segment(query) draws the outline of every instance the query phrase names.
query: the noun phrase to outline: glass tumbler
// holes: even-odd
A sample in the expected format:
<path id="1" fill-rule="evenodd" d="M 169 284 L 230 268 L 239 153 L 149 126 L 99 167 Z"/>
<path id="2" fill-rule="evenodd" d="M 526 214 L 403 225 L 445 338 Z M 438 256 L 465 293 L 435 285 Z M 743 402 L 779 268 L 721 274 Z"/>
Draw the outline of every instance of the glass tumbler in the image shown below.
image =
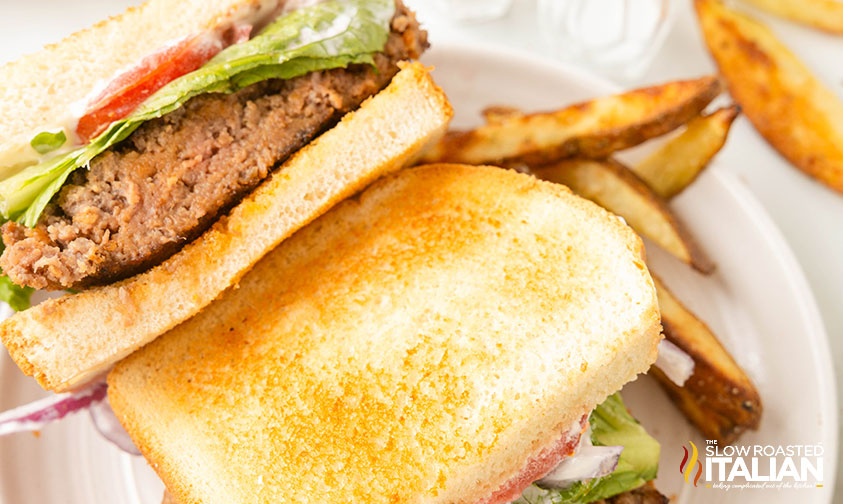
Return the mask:
<path id="1" fill-rule="evenodd" d="M 445 14 L 458 21 L 471 22 L 476 22 L 487 21 L 499 18 L 505 15 L 511 7 L 513 0 L 436 0 L 437 7 Z"/>
<path id="2" fill-rule="evenodd" d="M 661 46 L 673 22 L 675 12 L 670 0 L 538 0 L 537 20 L 544 39 L 550 45 L 552 52 L 563 59 L 586 67 L 596 72 L 618 80 L 627 81 L 635 79 L 644 74 Z"/>

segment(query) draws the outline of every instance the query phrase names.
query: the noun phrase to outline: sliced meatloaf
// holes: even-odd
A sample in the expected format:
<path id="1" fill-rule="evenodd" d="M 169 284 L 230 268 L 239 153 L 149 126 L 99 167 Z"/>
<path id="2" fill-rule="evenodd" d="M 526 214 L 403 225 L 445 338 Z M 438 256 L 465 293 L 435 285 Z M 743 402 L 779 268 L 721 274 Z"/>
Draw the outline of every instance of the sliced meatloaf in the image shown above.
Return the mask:
<path id="1" fill-rule="evenodd" d="M 209 94 L 194 98 L 177 111 L 144 124 L 127 139 L 95 159 L 88 170 L 78 169 L 44 212 L 37 225 L 31 229 L 11 221 L 2 226 L 2 237 L 6 247 L 0 259 L 0 268 L 18 284 L 51 289 L 77 288 L 106 283 L 138 273 L 166 259 L 209 227 L 221 213 L 231 208 L 283 161 L 387 84 L 398 70 L 397 62 L 418 57 L 426 46 L 426 33 L 421 31 L 413 15 L 399 1 L 387 45 L 375 58 L 376 67 L 361 65 L 312 73 L 292 80 L 272 80 L 258 83 L 232 94 Z"/>

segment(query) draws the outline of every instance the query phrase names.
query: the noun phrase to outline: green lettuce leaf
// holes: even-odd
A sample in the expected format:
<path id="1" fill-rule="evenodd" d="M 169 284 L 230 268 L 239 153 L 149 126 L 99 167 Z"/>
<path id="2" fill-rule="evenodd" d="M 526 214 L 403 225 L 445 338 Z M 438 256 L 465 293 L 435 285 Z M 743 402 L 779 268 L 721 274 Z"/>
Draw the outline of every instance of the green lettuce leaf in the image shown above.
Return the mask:
<path id="1" fill-rule="evenodd" d="M 10 307 L 16 311 L 22 311 L 30 308 L 30 299 L 34 289 L 30 287 L 23 287 L 16 284 L 6 275 L 0 275 L 0 299 L 10 305 Z"/>
<path id="2" fill-rule="evenodd" d="M 47 132 L 40 133 L 31 140 L 30 144 L 34 150 L 40 154 L 45 154 L 53 151 L 61 147 L 66 142 L 67 138 L 64 131 L 61 130 L 55 133 Z"/>
<path id="3" fill-rule="evenodd" d="M 176 110 L 191 98 L 204 93 L 231 93 L 256 82 L 272 78 L 290 79 L 313 71 L 343 67 L 353 64 L 372 64 L 374 54 L 384 49 L 390 30 L 389 25 L 394 9 L 393 0 L 347 0 L 325 2 L 297 10 L 278 19 L 251 40 L 225 49 L 199 69 L 173 81 L 156 92 L 130 115 L 113 123 L 89 144 L 43 163 L 31 166 L 0 182 L 0 214 L 7 219 L 13 219 L 33 227 L 46 206 L 74 170 L 88 165 L 93 158 L 127 137 L 143 123 Z"/>
<path id="4" fill-rule="evenodd" d="M 617 392 L 596 408 L 589 418 L 591 429 L 591 438 L 594 445 L 607 446 L 625 446 L 614 472 L 604 477 L 574 484 L 564 489 L 542 489 L 534 485 L 526 489 L 515 504 L 589 504 L 636 488 L 655 478 L 657 474 L 660 446 L 628 412 L 619 394 Z"/>

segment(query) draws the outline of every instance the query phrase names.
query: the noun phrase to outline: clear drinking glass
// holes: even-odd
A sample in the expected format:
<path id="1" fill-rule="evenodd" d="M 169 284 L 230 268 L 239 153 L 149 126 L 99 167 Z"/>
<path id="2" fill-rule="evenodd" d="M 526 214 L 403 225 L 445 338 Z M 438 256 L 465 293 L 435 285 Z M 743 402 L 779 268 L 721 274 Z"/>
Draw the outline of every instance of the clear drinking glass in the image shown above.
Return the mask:
<path id="1" fill-rule="evenodd" d="M 670 0 L 538 0 L 538 23 L 545 39 L 555 53 L 561 58 L 587 67 L 599 73 L 621 80 L 631 80 L 641 76 L 647 69 L 664 41 L 674 18 L 674 9 Z"/>
<path id="2" fill-rule="evenodd" d="M 513 0 L 436 0 L 437 5 L 441 11 L 452 18 L 460 21 L 473 22 L 486 21 L 496 19 L 505 15 L 511 7 Z"/>

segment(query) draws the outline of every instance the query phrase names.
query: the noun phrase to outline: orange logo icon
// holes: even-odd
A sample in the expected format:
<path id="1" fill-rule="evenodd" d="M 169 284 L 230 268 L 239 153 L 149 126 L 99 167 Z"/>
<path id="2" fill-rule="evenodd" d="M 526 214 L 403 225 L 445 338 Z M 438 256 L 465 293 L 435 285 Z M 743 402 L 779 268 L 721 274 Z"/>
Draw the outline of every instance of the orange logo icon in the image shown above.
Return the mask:
<path id="1" fill-rule="evenodd" d="M 680 473 L 684 475 L 685 482 L 689 484 L 691 483 L 690 479 L 695 465 L 697 466 L 696 474 L 693 478 L 693 485 L 696 487 L 702 472 L 702 465 L 698 458 L 699 453 L 697 448 L 693 442 L 689 441 L 692 448 L 689 459 L 689 452 L 687 448 L 683 446 L 684 456 L 680 464 Z"/>

